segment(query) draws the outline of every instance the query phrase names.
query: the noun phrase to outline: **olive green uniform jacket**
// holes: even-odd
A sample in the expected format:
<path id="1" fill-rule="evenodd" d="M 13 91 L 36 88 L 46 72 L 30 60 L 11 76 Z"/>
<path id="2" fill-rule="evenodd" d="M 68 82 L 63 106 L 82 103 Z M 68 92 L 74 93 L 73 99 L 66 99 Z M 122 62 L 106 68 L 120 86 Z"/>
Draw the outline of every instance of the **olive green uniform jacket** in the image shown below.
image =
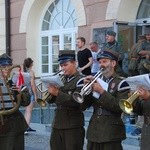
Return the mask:
<path id="1" fill-rule="evenodd" d="M 128 95 L 128 90 L 126 90 L 119 92 L 118 89 L 118 85 L 122 79 L 116 74 L 113 74 L 113 75 L 109 82 L 108 93 L 106 90 L 102 95 L 101 94 L 99 99 L 89 96 L 85 97 L 83 108 L 85 109 L 86 107 L 93 106 L 94 110 L 93 114 L 90 120 L 87 132 L 87 139 L 92 142 L 99 143 L 103 143 L 115 141 L 120 141 L 125 139 L 126 138 L 125 131 L 125 127 L 123 122 L 121 118 L 122 111 L 119 106 L 119 101 L 122 99 L 126 99 Z M 99 108 L 103 109 L 102 110 L 102 111 L 98 113 Z"/>
<path id="2" fill-rule="evenodd" d="M 149 150 L 150 148 L 150 96 L 148 100 L 139 100 L 135 101 L 133 105 L 134 111 L 136 113 L 139 115 L 144 115 L 144 123 L 142 128 L 141 141 L 141 150 Z"/>
<path id="3" fill-rule="evenodd" d="M 144 67 L 144 63 L 146 63 L 150 65 L 150 60 L 145 58 L 147 57 L 145 56 L 140 56 L 140 62 L 138 66 L 139 74 L 144 74 L 149 73 L 149 70 Z M 144 40 L 146 41 L 142 42 L 143 43 L 140 45 L 138 50 L 137 51 L 139 55 L 139 52 L 144 50 L 149 51 L 149 56 L 150 54 L 150 41 Z"/>
<path id="4" fill-rule="evenodd" d="M 12 115 L 7 115 L 3 117 L 4 119 L 4 125 L 0 124 L 0 149 L 3 150 L 24 150 L 24 133 L 28 127 L 28 126 L 25 120 L 23 114 L 19 111 L 17 111 L 11 114 Z"/>
<path id="5" fill-rule="evenodd" d="M 129 56 L 130 54 L 130 60 L 128 68 L 129 74 L 133 76 L 134 75 L 138 75 L 139 73 L 137 67 L 138 69 L 138 65 L 140 62 L 140 57 L 138 53 L 138 51 L 143 41 L 138 41 L 137 43 L 133 45 L 133 48 L 132 46 Z"/>
<path id="6" fill-rule="evenodd" d="M 83 77 L 78 73 L 76 73 L 70 80 L 70 81 L 66 79 L 66 80 L 63 87 L 61 87 L 58 93 L 57 97 L 53 97 L 49 102 L 51 103 L 55 103 L 57 106 L 55 112 L 55 114 L 53 122 L 52 127 L 58 129 L 68 129 L 82 127 L 84 126 L 84 118 L 83 113 L 81 109 L 80 104 L 75 101 L 72 96 L 72 94 L 76 91 L 80 91 L 81 87 L 77 87 L 76 85 L 79 79 Z"/>

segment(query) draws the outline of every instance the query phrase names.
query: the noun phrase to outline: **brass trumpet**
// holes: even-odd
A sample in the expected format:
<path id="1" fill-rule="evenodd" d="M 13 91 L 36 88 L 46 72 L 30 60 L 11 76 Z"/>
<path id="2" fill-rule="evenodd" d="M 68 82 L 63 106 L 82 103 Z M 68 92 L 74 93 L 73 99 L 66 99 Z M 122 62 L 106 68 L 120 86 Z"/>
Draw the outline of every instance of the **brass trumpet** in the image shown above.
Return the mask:
<path id="1" fill-rule="evenodd" d="M 74 92 L 73 95 L 74 100 L 78 102 L 79 103 L 83 103 L 84 99 L 84 95 L 88 95 L 91 91 L 91 87 L 94 82 L 102 75 L 102 68 L 101 71 L 100 69 L 94 77 L 92 81 L 84 85 L 79 94 L 79 92 Z"/>
<path id="2" fill-rule="evenodd" d="M 54 97 L 49 93 L 47 88 L 45 88 L 45 90 L 40 89 L 39 86 L 40 85 L 42 85 L 42 82 L 37 85 L 37 89 L 42 93 L 42 98 L 38 98 L 37 101 L 37 102 L 41 107 L 45 107 L 46 106 L 46 102 L 47 103 Z M 62 74 L 60 73 L 64 70 L 61 70 L 59 71 L 52 75 L 52 76 L 59 75 L 62 82 L 64 83 L 65 81 L 64 74 Z"/>
<path id="3" fill-rule="evenodd" d="M 119 105 L 120 107 L 123 111 L 124 112 L 128 114 L 130 114 L 133 110 L 133 106 L 132 105 L 135 100 L 139 97 L 139 95 L 138 91 L 136 91 L 127 99 L 123 99 L 119 101 Z"/>

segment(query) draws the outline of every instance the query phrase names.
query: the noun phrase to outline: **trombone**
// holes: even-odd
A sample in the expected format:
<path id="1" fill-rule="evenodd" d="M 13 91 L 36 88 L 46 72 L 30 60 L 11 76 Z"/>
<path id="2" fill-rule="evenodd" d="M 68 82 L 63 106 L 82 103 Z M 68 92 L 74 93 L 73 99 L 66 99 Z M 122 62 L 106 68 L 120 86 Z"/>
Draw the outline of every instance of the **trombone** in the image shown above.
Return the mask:
<path id="1" fill-rule="evenodd" d="M 74 92 L 73 95 L 74 100 L 79 103 L 83 103 L 84 101 L 84 96 L 89 94 L 91 91 L 91 87 L 94 82 L 102 75 L 102 71 L 103 69 L 104 68 L 100 69 L 94 77 L 92 81 L 84 85 L 80 92 Z"/>
<path id="2" fill-rule="evenodd" d="M 49 93 L 47 88 L 44 89 L 46 90 L 42 90 L 39 86 L 40 84 L 42 87 L 42 82 L 41 82 L 37 85 L 37 89 L 42 93 L 42 98 L 37 98 L 37 100 L 36 100 L 38 104 L 42 107 L 45 107 L 47 102 L 49 102 L 53 97 L 54 96 Z M 59 75 L 62 82 L 63 82 L 64 84 L 65 80 L 63 72 L 62 74 L 60 73 L 64 71 L 63 70 L 59 70 L 59 71 L 53 74 L 52 76 Z M 47 77 L 49 76 L 44 76 Z"/>
<path id="3" fill-rule="evenodd" d="M 136 91 L 127 99 L 123 99 L 119 101 L 119 105 L 120 107 L 123 111 L 124 112 L 128 114 L 132 114 L 131 113 L 133 110 L 133 106 L 132 105 L 135 100 L 139 97 L 139 95 L 138 91 Z"/>

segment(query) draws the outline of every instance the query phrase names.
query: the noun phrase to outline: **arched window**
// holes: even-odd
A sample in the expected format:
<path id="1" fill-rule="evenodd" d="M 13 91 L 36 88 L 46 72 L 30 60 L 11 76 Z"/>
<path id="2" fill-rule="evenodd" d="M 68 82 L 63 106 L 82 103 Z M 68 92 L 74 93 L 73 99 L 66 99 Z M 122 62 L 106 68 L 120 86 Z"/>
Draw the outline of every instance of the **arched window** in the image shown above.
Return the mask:
<path id="1" fill-rule="evenodd" d="M 75 45 L 77 30 L 77 20 L 74 7 L 73 6 L 71 2 L 71 0 L 64 0 L 66 1 L 60 0 L 55 0 L 55 1 L 51 3 L 51 4 L 48 8 L 44 16 L 41 29 L 41 57 L 42 67 L 41 65 L 42 74 L 52 73 L 57 71 L 59 67 L 57 61 L 59 50 L 75 50 Z"/>
<path id="2" fill-rule="evenodd" d="M 137 19 L 150 18 L 150 1 L 148 0 L 143 0 L 141 3 L 137 16 Z"/>

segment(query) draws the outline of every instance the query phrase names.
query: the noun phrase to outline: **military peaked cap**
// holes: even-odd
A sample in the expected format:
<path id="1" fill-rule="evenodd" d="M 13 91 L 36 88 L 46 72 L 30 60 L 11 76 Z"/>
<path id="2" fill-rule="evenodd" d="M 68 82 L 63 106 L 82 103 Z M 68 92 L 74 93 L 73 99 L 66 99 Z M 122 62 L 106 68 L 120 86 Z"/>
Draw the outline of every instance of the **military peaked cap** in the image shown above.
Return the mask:
<path id="1" fill-rule="evenodd" d="M 104 51 L 98 54 L 97 56 L 97 60 L 98 62 L 100 58 L 101 59 L 105 58 L 113 60 L 118 61 L 119 54 L 117 52 L 110 50 L 104 50 Z"/>
<path id="2" fill-rule="evenodd" d="M 115 32 L 110 30 L 111 31 L 107 31 L 107 35 L 114 36 L 115 38 L 116 34 Z"/>
<path id="3" fill-rule="evenodd" d="M 0 66 L 3 66 L 12 65 L 12 59 L 9 57 L 11 56 L 9 56 L 5 53 L 1 55 L 0 56 Z"/>
<path id="4" fill-rule="evenodd" d="M 75 61 L 75 51 L 73 50 L 60 50 L 59 53 L 59 57 L 58 58 L 59 64 L 62 64 L 68 61 L 73 60 Z"/>

